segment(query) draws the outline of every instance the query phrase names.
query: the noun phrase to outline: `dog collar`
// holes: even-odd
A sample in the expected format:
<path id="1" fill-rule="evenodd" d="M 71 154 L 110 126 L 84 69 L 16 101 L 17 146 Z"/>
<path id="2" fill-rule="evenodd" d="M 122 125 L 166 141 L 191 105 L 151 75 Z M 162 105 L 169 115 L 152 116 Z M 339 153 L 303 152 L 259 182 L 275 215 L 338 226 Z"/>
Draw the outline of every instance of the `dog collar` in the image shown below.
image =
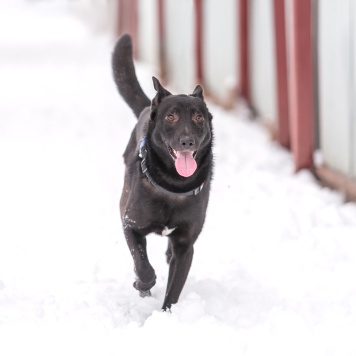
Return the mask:
<path id="1" fill-rule="evenodd" d="M 204 182 L 198 187 L 194 189 L 187 192 L 177 193 L 176 192 L 172 192 L 162 187 L 155 182 L 150 174 L 149 175 L 148 169 L 146 163 L 147 152 L 146 147 L 146 137 L 144 136 L 141 140 L 139 150 L 139 156 L 142 160 L 141 161 L 141 169 L 143 174 L 145 174 L 149 182 L 159 190 L 167 194 L 178 196 L 182 196 L 197 195 L 200 193 L 204 186 Z"/>

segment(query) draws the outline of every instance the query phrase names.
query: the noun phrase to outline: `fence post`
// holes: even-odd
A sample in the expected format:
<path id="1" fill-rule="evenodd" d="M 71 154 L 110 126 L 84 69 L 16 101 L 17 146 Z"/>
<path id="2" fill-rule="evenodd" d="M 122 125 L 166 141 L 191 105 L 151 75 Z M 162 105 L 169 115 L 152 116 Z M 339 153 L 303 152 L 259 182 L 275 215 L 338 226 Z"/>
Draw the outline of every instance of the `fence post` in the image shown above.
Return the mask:
<path id="1" fill-rule="evenodd" d="M 292 16 L 290 63 L 290 114 L 291 136 L 291 146 L 295 162 L 295 171 L 305 168 L 313 168 L 314 136 L 314 112 L 313 108 L 314 104 L 313 77 L 312 46 L 312 0 L 292 0 Z"/>
<path id="2" fill-rule="evenodd" d="M 239 73 L 239 83 L 240 95 L 246 99 L 249 104 L 250 102 L 250 94 L 249 71 L 249 33 L 248 29 L 249 23 L 249 13 L 248 0 L 238 0 L 238 25 L 239 47 L 239 55 L 240 57 L 238 73 Z"/>
<path id="3" fill-rule="evenodd" d="M 194 0 L 195 20 L 195 45 L 196 51 L 195 55 L 196 67 L 196 79 L 199 84 L 204 84 L 203 57 L 203 0 Z"/>
<path id="4" fill-rule="evenodd" d="M 138 3 L 137 5 L 137 0 L 117 0 L 118 2 L 117 11 L 118 13 L 116 21 L 117 21 L 116 26 L 116 36 L 120 36 L 125 33 L 129 33 L 132 37 L 134 57 L 137 58 L 137 21 L 137 9 Z"/>
<path id="5" fill-rule="evenodd" d="M 276 64 L 277 94 L 278 130 L 277 137 L 280 144 L 286 148 L 290 148 L 289 106 L 288 87 L 287 57 L 286 38 L 285 13 L 285 0 L 274 0 L 273 4 L 274 20 L 275 45 L 276 47 Z"/>

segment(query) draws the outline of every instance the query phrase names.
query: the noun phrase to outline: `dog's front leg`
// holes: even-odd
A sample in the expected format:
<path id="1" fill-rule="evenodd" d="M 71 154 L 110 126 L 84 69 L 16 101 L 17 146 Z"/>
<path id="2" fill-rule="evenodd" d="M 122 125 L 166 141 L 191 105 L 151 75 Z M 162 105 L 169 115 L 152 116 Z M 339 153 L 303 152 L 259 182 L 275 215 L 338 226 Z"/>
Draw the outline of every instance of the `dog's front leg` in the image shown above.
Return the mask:
<path id="1" fill-rule="evenodd" d="M 134 263 L 134 267 L 137 279 L 134 283 L 134 287 L 139 290 L 141 296 L 145 296 L 150 295 L 149 290 L 155 285 L 156 281 L 156 277 L 155 272 L 150 263 L 148 259 L 146 246 L 147 244 L 146 237 L 137 231 L 127 226 L 124 230 L 125 237 L 132 256 Z"/>
<path id="2" fill-rule="evenodd" d="M 177 241 L 173 238 L 171 238 L 170 245 L 171 253 L 172 253 L 169 264 L 169 275 L 165 299 L 162 308 L 164 310 L 170 309 L 172 304 L 176 304 L 178 300 L 187 278 L 191 265 L 193 257 L 194 251 L 193 247 L 193 243 L 189 241 L 181 242 Z"/>

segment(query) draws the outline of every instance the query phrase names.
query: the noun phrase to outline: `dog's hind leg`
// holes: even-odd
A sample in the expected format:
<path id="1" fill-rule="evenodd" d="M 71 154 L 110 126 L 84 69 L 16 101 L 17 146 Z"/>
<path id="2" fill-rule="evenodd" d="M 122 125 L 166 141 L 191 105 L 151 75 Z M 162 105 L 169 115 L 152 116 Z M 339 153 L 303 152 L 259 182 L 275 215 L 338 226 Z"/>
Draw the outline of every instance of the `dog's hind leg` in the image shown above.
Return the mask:
<path id="1" fill-rule="evenodd" d="M 134 261 L 134 268 L 136 275 L 136 280 L 133 285 L 140 293 L 141 297 L 149 296 L 150 294 L 149 290 L 155 285 L 156 281 L 156 277 L 155 272 L 150 263 L 148 259 L 146 246 L 147 244 L 145 236 L 136 231 L 131 228 L 126 226 L 124 230 L 125 235 L 127 243 Z"/>
<path id="2" fill-rule="evenodd" d="M 170 263 L 172 256 L 172 249 L 170 240 L 168 240 L 168 244 L 167 249 L 165 255 L 166 253 L 166 260 L 168 264 Z"/>
<path id="3" fill-rule="evenodd" d="M 177 242 L 172 239 L 170 243 L 171 253 L 172 253 L 169 264 L 169 274 L 166 295 L 162 308 L 164 310 L 170 309 L 172 304 L 176 304 L 178 300 L 187 278 L 191 265 L 193 257 L 194 251 L 193 247 L 193 243 L 189 242 Z"/>

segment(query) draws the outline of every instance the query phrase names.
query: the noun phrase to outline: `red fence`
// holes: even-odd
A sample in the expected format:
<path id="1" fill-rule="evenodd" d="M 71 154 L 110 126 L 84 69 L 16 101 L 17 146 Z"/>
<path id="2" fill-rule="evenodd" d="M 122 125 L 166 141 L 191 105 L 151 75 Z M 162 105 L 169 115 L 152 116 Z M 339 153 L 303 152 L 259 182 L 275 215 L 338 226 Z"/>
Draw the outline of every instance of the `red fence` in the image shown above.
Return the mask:
<path id="1" fill-rule="evenodd" d="M 288 0 L 289 21 L 286 20 L 286 10 L 287 0 L 271 0 L 273 10 L 276 80 L 276 107 L 275 128 L 277 133 L 276 138 L 282 146 L 292 150 L 295 166 L 295 171 L 306 168 L 314 170 L 313 154 L 315 149 L 315 101 L 314 95 L 316 82 L 313 64 L 313 4 L 313 0 Z M 251 9 L 251 2 L 247 0 L 236 0 L 236 31 L 235 35 L 238 43 L 237 50 L 238 63 L 236 63 L 238 93 L 245 98 L 253 108 L 254 104 L 251 94 L 251 51 L 250 22 L 252 18 Z M 203 84 L 206 80 L 206 58 L 204 54 L 204 47 L 206 43 L 205 28 L 205 7 L 207 3 L 202 0 L 190 0 L 194 15 L 194 34 L 195 62 L 195 80 Z M 137 37 L 138 20 L 136 15 L 140 0 L 118 0 L 118 22 L 117 33 L 130 32 L 136 41 Z M 167 19 L 165 8 L 167 4 L 164 0 L 157 0 L 157 21 L 159 41 L 158 47 L 160 72 L 163 79 L 167 77 L 166 60 L 166 27 L 168 22 L 177 19 Z M 317 167 L 317 173 L 331 184 L 338 186 L 337 182 L 341 179 L 330 179 L 330 172 L 323 167 Z M 348 180 L 341 188 L 346 191 L 351 199 L 356 199 L 355 185 Z M 216 26 L 224 25 L 217 22 Z"/>

